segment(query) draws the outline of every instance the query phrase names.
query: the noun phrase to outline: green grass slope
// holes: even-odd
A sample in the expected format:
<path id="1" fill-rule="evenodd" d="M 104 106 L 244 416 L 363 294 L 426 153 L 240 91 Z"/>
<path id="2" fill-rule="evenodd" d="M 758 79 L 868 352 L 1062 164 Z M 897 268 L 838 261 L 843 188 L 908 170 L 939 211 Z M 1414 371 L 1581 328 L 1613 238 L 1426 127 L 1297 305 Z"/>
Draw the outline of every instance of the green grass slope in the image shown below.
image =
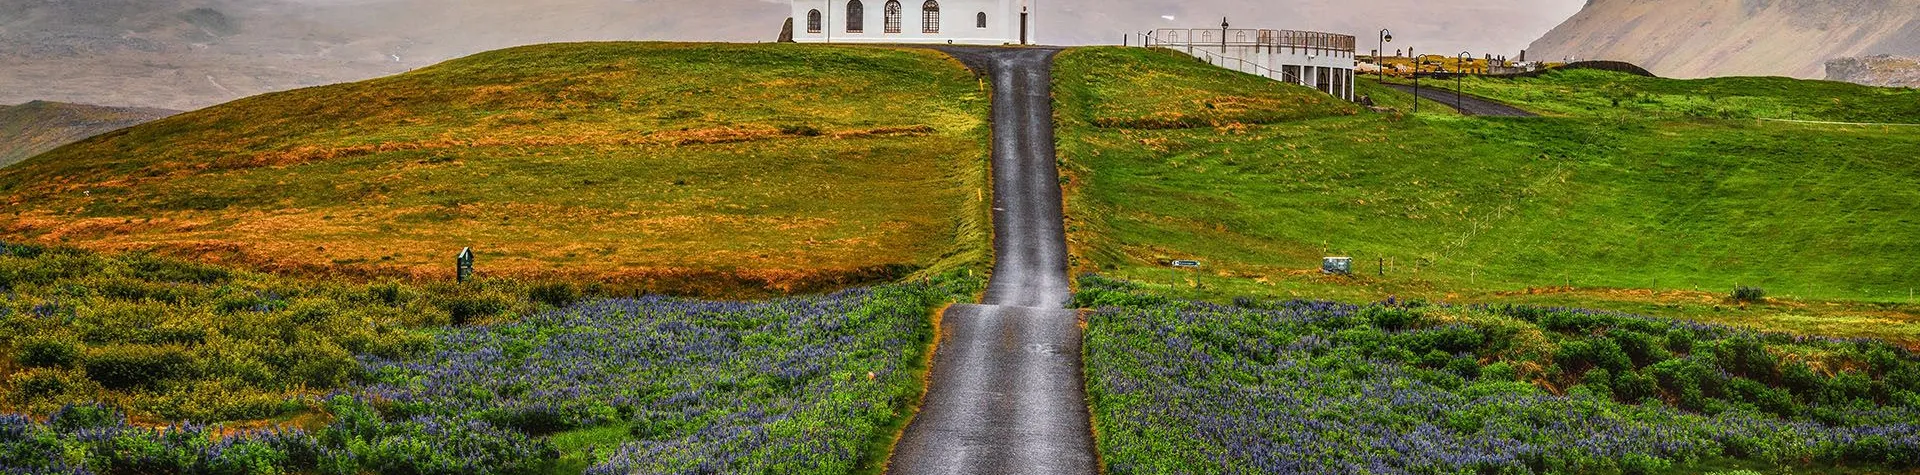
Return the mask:
<path id="1" fill-rule="evenodd" d="M 4 167 L 50 150 L 93 136 L 143 123 L 179 113 L 171 110 L 140 108 L 123 108 L 36 101 L 16 106 L 0 106 L 0 167 Z"/>
<path id="2" fill-rule="evenodd" d="M 1317 114 L 1325 117 L 1248 126 L 1156 129 L 1088 126 L 1071 117 L 1062 118 L 1061 151 L 1076 180 L 1069 200 L 1070 232 L 1081 268 L 1164 285 L 1171 281 L 1205 295 L 1271 294 L 1366 300 L 1396 295 L 1450 300 L 1574 304 L 1721 321 L 1737 320 L 1808 333 L 1888 336 L 1920 342 L 1911 305 L 1901 309 L 1920 272 L 1906 263 L 1920 251 L 1920 164 L 1911 157 L 1920 147 L 1920 130 L 1884 127 L 1816 126 L 1697 117 L 1485 119 L 1429 114 L 1414 116 Z M 1143 60 L 1082 49 L 1063 55 L 1055 86 L 1068 114 L 1087 109 L 1072 102 L 1110 80 L 1086 72 L 1151 66 Z M 1759 286 L 1788 299 L 1750 312 L 1722 308 L 1724 296 L 1736 285 Z M 1317 271 L 1322 256 L 1353 256 L 1360 274 L 1348 279 L 1323 278 Z M 1163 267 L 1169 259 L 1199 259 L 1209 266 L 1202 276 L 1172 274 Z M 1177 77 L 1135 85 L 1134 98 L 1157 98 L 1157 88 L 1206 80 Z M 1296 110 L 1261 114 L 1313 117 L 1312 110 Z"/>
<path id="3" fill-rule="evenodd" d="M 1881 88 L 1838 82 L 1801 80 L 1776 77 L 1739 77 L 1686 80 L 1651 78 L 1598 70 L 1569 70 L 1550 73 L 1537 78 L 1505 79 L 1468 78 L 1461 82 L 1465 91 L 1545 114 L 1582 117 L 1669 118 L 1702 117 L 1729 119 L 1768 119 L 1876 123 L 1920 123 L 1920 90 L 1901 88 Z M 1452 88 L 1455 81 L 1439 81 L 1443 87 Z"/>
<path id="4" fill-rule="evenodd" d="M 258 96 L 130 129 L 63 148 L 0 172 L 0 191 L 11 212 L 0 216 L 0 228 L 16 237 L 102 249 L 142 249 L 246 264 L 256 268 L 444 278 L 452 274 L 452 256 L 467 245 L 478 250 L 481 274 L 599 279 L 639 289 L 701 294 L 809 290 L 979 261 L 985 250 L 983 117 L 989 102 L 972 74 L 950 58 L 929 50 L 788 45 L 597 43 L 530 46 L 480 54 L 393 77 Z"/>

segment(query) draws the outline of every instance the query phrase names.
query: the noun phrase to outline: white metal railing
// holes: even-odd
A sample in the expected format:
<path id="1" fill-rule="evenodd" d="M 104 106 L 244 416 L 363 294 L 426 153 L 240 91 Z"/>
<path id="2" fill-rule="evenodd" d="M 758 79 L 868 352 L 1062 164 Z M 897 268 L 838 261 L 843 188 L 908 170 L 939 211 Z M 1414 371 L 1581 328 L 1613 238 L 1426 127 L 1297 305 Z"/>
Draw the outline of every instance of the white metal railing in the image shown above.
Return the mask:
<path id="1" fill-rule="evenodd" d="M 1251 74 L 1285 82 L 1296 84 L 1300 83 L 1299 78 L 1291 77 L 1282 71 L 1275 70 L 1255 62 L 1249 61 L 1243 58 L 1226 56 L 1203 50 L 1198 50 L 1194 52 L 1206 55 L 1202 59 L 1211 65 L 1244 73 Z"/>
<path id="2" fill-rule="evenodd" d="M 1310 50 L 1351 56 L 1356 50 L 1356 40 L 1354 36 L 1320 32 L 1289 30 L 1251 29 L 1157 29 L 1149 33 L 1141 33 L 1143 46 L 1184 47 L 1190 48 L 1211 46 L 1232 47 L 1249 47 L 1278 49 Z"/>

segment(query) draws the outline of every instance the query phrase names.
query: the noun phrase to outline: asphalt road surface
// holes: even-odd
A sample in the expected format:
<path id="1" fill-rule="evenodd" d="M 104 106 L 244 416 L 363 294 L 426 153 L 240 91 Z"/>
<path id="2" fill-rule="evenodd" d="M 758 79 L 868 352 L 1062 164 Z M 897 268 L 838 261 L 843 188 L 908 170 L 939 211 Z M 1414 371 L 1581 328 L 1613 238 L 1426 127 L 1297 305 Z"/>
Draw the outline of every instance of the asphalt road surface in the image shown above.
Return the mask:
<path id="1" fill-rule="evenodd" d="M 1530 117 L 1538 116 L 1533 113 L 1505 104 L 1470 95 L 1458 96 L 1459 104 L 1456 108 L 1463 114 L 1473 116 Z M 1452 107 L 1456 104 L 1456 95 L 1453 89 L 1434 87 L 1421 87 L 1417 93 L 1420 97 Z M 1391 88 L 1410 93 L 1414 91 L 1413 86 L 1394 84 L 1386 84 Z"/>
<path id="2" fill-rule="evenodd" d="M 1094 474 L 1096 467 L 1081 369 L 1081 332 L 1076 311 L 1063 308 L 1070 302 L 1060 184 L 1055 160 L 1050 87 L 1051 62 L 1057 50 L 1026 48 L 940 48 L 993 81 L 993 162 L 996 265 L 982 305 L 956 305 L 944 314 L 926 398 L 896 446 L 886 472 L 890 474 Z"/>

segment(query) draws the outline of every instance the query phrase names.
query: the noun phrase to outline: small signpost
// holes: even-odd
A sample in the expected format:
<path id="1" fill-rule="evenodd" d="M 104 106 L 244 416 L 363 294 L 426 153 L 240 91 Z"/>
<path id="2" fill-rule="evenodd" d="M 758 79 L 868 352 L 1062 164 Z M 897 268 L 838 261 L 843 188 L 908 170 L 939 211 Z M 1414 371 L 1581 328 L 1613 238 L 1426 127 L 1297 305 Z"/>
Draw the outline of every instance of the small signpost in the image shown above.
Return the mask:
<path id="1" fill-rule="evenodd" d="M 1352 271 L 1352 257 L 1323 257 L 1322 271 L 1324 274 L 1347 275 L 1351 275 Z"/>
<path id="2" fill-rule="evenodd" d="M 1178 273 L 1180 269 L 1192 269 L 1197 271 L 1202 265 L 1202 262 L 1191 260 L 1175 260 L 1170 263 L 1173 271 L 1170 283 L 1171 288 L 1178 288 Z M 1198 280 L 1196 280 L 1196 288 L 1198 285 Z"/>
<path id="3" fill-rule="evenodd" d="M 457 281 L 463 283 L 470 281 L 473 277 L 474 269 L 474 256 L 471 247 L 464 248 L 456 258 L 457 272 Z"/>

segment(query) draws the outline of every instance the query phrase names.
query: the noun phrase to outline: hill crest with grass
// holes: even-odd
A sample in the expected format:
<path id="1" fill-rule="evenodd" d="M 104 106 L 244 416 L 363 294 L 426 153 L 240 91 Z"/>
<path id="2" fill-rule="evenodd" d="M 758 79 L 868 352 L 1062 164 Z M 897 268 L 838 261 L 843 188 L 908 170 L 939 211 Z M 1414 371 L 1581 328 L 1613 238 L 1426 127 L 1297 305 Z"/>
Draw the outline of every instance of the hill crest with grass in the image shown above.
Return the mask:
<path id="1" fill-rule="evenodd" d="M 148 250 L 265 270 L 451 278 L 453 254 L 470 245 L 480 254 L 480 273 L 529 277 L 592 277 L 652 290 L 715 294 L 731 289 L 805 290 L 892 277 L 977 256 L 984 231 L 976 185 L 984 181 L 985 97 L 970 71 L 935 50 L 766 44 L 578 43 L 530 46 L 485 53 L 388 78 L 263 95 L 169 118 L 54 151 L 0 171 L 0 193 L 11 212 L 0 216 L 0 229 L 12 236 L 102 250 Z"/>
<path id="2" fill-rule="evenodd" d="M 0 105 L 0 167 L 4 167 L 58 147 L 101 134 L 180 113 L 170 110 L 146 108 L 125 108 L 37 101 L 27 103 L 13 106 Z"/>

